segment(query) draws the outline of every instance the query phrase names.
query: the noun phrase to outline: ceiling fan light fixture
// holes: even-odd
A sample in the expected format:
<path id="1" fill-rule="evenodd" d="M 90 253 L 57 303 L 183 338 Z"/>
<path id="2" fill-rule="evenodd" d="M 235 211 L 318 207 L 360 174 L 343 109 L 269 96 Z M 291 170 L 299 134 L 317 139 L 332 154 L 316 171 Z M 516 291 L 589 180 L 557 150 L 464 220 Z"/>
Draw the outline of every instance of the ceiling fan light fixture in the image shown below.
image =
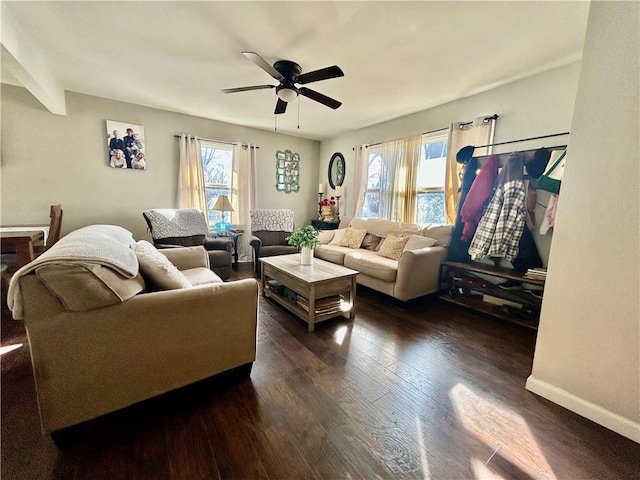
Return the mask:
<path id="1" fill-rule="evenodd" d="M 298 95 L 298 91 L 290 87 L 284 86 L 280 86 L 276 91 L 278 98 L 285 102 L 290 102 L 296 99 Z"/>

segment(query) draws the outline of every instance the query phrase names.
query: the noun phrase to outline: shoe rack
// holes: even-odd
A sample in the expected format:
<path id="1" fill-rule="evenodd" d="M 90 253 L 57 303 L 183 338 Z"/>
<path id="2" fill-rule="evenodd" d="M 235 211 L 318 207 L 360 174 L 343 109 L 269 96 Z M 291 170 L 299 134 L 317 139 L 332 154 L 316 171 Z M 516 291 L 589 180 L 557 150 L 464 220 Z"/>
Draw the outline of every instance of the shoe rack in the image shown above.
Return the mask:
<path id="1" fill-rule="evenodd" d="M 544 288 L 545 279 L 530 278 L 511 269 L 476 262 L 466 263 L 443 261 L 440 265 L 440 298 L 445 301 L 502 320 L 517 324 L 537 331 Z"/>

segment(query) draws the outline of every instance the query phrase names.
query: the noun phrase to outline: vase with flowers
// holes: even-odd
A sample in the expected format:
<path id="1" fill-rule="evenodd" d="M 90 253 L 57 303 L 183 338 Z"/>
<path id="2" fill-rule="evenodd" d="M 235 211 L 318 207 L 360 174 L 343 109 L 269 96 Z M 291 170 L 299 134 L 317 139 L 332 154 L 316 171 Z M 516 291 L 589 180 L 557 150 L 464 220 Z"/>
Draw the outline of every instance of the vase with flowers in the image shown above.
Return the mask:
<path id="1" fill-rule="evenodd" d="M 319 220 L 327 222 L 333 221 L 334 217 L 333 212 L 333 208 L 336 204 L 335 197 L 331 196 L 333 197 L 328 198 L 324 198 L 318 203 L 320 210 Z"/>
<path id="2" fill-rule="evenodd" d="M 286 239 L 290 245 L 293 245 L 297 247 L 301 250 L 302 257 L 301 262 L 302 265 L 311 265 L 313 262 L 313 249 L 320 244 L 319 239 L 319 231 L 310 225 L 306 225 L 297 229 L 290 235 Z"/>

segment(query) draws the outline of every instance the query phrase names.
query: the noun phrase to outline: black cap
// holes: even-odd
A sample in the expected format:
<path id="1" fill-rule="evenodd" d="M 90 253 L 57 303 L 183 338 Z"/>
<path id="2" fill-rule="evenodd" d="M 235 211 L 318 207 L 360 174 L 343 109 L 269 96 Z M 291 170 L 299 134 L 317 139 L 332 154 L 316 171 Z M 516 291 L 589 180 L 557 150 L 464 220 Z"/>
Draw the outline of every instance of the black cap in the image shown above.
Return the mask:
<path id="1" fill-rule="evenodd" d="M 527 173 L 530 177 L 538 179 L 544 172 L 549 161 L 551 155 L 551 151 L 545 148 L 541 148 L 536 151 L 531 159 L 525 163 Z"/>
<path id="2" fill-rule="evenodd" d="M 456 161 L 459 163 L 464 164 L 468 162 L 473 156 L 474 151 L 475 147 L 470 145 L 461 148 L 456 155 Z"/>

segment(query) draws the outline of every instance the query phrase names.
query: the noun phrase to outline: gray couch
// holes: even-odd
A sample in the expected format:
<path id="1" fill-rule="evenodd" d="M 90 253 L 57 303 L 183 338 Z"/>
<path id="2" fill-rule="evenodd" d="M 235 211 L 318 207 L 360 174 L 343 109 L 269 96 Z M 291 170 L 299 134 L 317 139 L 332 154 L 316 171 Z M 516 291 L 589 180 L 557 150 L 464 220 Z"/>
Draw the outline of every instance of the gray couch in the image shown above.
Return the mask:
<path id="1" fill-rule="evenodd" d="M 358 271 L 357 283 L 368 287 L 403 301 L 409 300 L 439 291 L 439 264 L 446 258 L 452 230 L 451 225 L 430 225 L 424 228 L 414 224 L 404 224 L 385 220 L 348 217 L 341 220 L 339 229 L 353 228 L 367 231 L 371 236 L 381 240 L 389 235 L 427 237 L 434 240 L 433 246 L 404 250 L 398 260 L 382 257 L 374 248 L 370 249 L 362 247 L 355 249 L 332 243 L 337 231 L 324 231 L 320 238 L 322 244 L 314 250 L 314 256 Z"/>

